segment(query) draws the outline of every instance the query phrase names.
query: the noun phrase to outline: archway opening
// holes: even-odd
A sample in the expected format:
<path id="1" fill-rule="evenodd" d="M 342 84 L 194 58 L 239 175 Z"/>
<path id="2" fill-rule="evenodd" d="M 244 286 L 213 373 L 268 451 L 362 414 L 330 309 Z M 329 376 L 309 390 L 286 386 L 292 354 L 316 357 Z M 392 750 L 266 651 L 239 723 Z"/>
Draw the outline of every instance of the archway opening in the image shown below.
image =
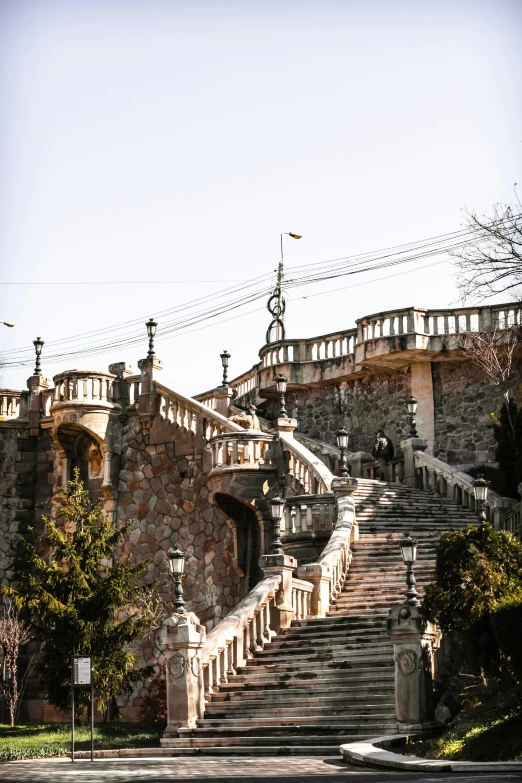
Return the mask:
<path id="1" fill-rule="evenodd" d="M 82 428 L 73 424 L 61 424 L 57 431 L 57 437 L 67 459 L 67 482 L 73 478 L 75 469 L 79 469 L 80 477 L 89 491 L 92 500 L 96 500 L 102 496 L 103 474 L 103 460 L 100 446 L 92 436 Z"/>
<path id="2" fill-rule="evenodd" d="M 241 597 L 243 597 L 264 577 L 259 565 L 259 558 L 261 554 L 260 543 L 261 539 L 258 519 L 253 509 L 228 494 L 216 493 L 213 500 L 235 526 L 235 552 L 233 553 L 236 564 L 243 574 L 241 585 Z"/>

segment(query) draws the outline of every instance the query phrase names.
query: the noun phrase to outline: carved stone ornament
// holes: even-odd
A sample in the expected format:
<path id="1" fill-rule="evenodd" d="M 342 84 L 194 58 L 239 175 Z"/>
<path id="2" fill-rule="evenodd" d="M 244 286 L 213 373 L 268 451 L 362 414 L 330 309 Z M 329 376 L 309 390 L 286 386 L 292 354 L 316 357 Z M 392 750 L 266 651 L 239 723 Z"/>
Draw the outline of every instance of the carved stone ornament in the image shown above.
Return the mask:
<path id="1" fill-rule="evenodd" d="M 200 669 L 199 659 L 196 655 L 191 658 L 191 670 L 194 677 L 198 678 Z"/>
<path id="2" fill-rule="evenodd" d="M 415 671 L 417 663 L 417 657 L 416 653 L 412 650 L 403 650 L 398 654 L 397 659 L 397 663 L 400 671 L 403 675 L 407 676 L 411 675 Z"/>
<path id="3" fill-rule="evenodd" d="M 184 674 L 185 668 L 185 659 L 179 654 L 174 654 L 169 661 L 169 671 L 170 675 L 174 678 L 178 678 Z"/>

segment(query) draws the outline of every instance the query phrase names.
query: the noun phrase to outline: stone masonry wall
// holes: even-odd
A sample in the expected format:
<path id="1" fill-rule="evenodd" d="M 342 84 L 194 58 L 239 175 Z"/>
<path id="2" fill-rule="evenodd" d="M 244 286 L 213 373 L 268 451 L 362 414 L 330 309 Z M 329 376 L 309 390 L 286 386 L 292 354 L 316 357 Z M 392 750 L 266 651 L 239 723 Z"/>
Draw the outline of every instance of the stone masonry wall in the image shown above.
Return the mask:
<path id="1" fill-rule="evenodd" d="M 336 431 L 344 425 L 352 431 L 349 447 L 350 451 L 371 451 L 377 429 L 382 427 L 396 445 L 407 436 L 408 428 L 406 401 L 410 393 L 410 373 L 406 372 L 374 374 L 346 383 L 299 391 L 294 409 L 297 414 L 299 431 L 306 435 L 336 446 Z"/>
<path id="2" fill-rule="evenodd" d="M 491 382 L 475 367 L 468 362 L 439 362 L 432 364 L 434 403 L 435 401 L 435 430 L 436 434 L 434 456 L 452 465 L 464 468 L 473 464 L 495 462 L 495 441 L 493 435 L 491 414 L 497 412 L 503 402 L 501 389 Z"/>

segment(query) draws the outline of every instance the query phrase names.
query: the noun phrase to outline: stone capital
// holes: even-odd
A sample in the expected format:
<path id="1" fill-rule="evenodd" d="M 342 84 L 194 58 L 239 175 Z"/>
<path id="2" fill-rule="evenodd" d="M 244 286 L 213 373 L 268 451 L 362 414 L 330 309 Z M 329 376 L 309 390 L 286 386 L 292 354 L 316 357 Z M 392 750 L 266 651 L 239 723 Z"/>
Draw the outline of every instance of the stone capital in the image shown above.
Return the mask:
<path id="1" fill-rule="evenodd" d="M 334 477 L 332 481 L 331 487 L 332 491 L 338 496 L 349 495 L 356 491 L 357 487 L 357 479 L 352 477 Z"/>

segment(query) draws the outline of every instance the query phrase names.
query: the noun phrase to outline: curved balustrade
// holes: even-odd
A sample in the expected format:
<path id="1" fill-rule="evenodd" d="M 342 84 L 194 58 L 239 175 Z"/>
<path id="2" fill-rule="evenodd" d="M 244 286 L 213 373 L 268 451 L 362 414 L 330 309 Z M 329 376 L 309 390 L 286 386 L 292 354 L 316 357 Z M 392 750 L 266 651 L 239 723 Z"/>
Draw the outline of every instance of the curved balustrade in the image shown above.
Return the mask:
<path id="1" fill-rule="evenodd" d="M 210 442 L 213 460 L 212 459 L 213 468 L 229 466 L 243 466 L 255 468 L 261 465 L 272 464 L 270 449 L 273 439 L 273 435 L 251 430 L 241 430 L 240 432 L 228 433 L 216 436 Z"/>
<path id="2" fill-rule="evenodd" d="M 273 617 L 277 627 L 276 596 L 282 581 L 281 575 L 272 575 L 259 582 L 228 616 L 224 618 L 208 635 L 204 646 L 201 651 L 201 662 L 203 671 L 205 694 L 211 694 L 216 686 L 227 682 L 230 675 L 234 675 L 256 651 L 262 649 L 276 634 L 279 628 L 272 628 Z"/>
<path id="3" fill-rule="evenodd" d="M 449 465 L 422 451 L 415 451 L 414 456 L 415 471 L 418 488 L 434 491 L 466 508 L 475 511 L 476 507 L 473 485 L 473 477 Z M 515 500 L 503 497 L 489 489 L 485 510 L 487 520 L 492 522 L 496 528 L 500 527 L 504 512 L 515 504 Z"/>
<path id="4" fill-rule="evenodd" d="M 499 526 L 501 530 L 505 530 L 512 533 L 522 541 L 522 501 L 514 506 L 508 511 L 501 516 Z"/>
<path id="5" fill-rule="evenodd" d="M 162 417 L 168 420 L 196 433 L 198 421 L 201 421 L 204 432 L 204 437 L 208 441 L 220 434 L 229 432 L 240 433 L 244 432 L 240 426 L 229 421 L 223 416 L 207 407 L 200 402 L 167 388 L 156 381 L 153 386 L 160 398 L 159 405 L 159 412 Z"/>
<path id="6" fill-rule="evenodd" d="M 235 397 L 242 397 L 248 394 L 257 388 L 258 384 L 258 380 L 257 365 L 246 372 L 234 379 L 230 383 L 230 387 L 235 393 Z"/>
<path id="7" fill-rule="evenodd" d="M 107 407 L 113 407 L 116 403 L 115 395 L 116 391 L 115 384 L 116 376 L 112 374 L 88 370 L 84 371 L 72 370 L 53 377 L 54 391 L 52 409 L 62 404 L 69 403 L 91 405 L 95 404 Z"/>
<path id="8" fill-rule="evenodd" d="M 0 389 L 0 420 L 8 420 L 20 418 L 25 418 L 27 415 L 27 392 L 7 389 Z"/>
<path id="9" fill-rule="evenodd" d="M 304 446 L 292 437 L 283 433 L 280 436 L 285 451 L 289 456 L 289 463 L 288 470 L 302 486 L 306 494 L 322 494 L 330 492 L 333 478 L 333 475 L 323 462 Z"/>
<path id="10" fill-rule="evenodd" d="M 281 521 L 281 533 L 286 536 L 304 533 L 327 531 L 332 531 L 337 517 L 337 507 L 335 494 L 324 495 L 308 495 L 287 497 L 284 515 Z"/>

